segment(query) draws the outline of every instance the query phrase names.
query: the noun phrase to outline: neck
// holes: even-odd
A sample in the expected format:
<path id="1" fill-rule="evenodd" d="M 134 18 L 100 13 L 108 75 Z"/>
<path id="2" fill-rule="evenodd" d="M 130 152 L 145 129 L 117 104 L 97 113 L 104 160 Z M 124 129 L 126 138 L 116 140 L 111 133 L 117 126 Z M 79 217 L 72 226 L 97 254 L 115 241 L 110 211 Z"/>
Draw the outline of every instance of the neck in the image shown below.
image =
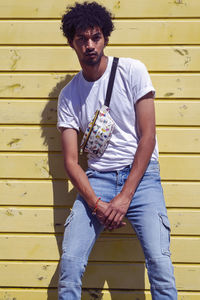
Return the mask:
<path id="1" fill-rule="evenodd" d="M 99 79 L 103 74 L 105 71 L 107 66 L 108 58 L 107 56 L 103 55 L 98 63 L 94 65 L 81 65 L 83 72 L 83 74 L 84 78 L 88 81 L 95 81 Z"/>

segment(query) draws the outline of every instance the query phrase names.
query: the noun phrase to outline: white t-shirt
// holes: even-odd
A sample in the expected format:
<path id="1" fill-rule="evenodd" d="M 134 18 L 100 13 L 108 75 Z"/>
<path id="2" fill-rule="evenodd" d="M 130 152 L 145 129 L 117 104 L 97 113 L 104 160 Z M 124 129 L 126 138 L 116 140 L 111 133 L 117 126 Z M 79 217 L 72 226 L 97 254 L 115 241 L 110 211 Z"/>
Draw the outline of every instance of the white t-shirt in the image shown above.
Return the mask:
<path id="1" fill-rule="evenodd" d="M 128 165 L 132 164 L 139 140 L 136 130 L 135 107 L 135 103 L 142 97 L 152 91 L 155 95 L 155 90 L 152 84 L 150 77 L 144 64 L 138 60 L 127 58 L 120 58 L 117 69 L 111 98 L 110 103 L 110 114 L 116 124 L 111 139 L 107 148 L 103 155 L 99 158 L 95 158 L 88 155 L 88 166 L 93 169 L 100 171 L 106 171 L 119 170 Z M 86 81 L 81 71 L 63 88 L 59 96 L 58 107 L 58 120 L 57 127 L 72 128 L 78 130 L 85 131 L 89 122 L 91 121 L 96 110 L 100 108 L 104 104 L 113 58 L 109 56 L 107 67 L 103 75 L 97 81 L 91 82 Z M 156 145 L 152 155 L 152 160 L 158 160 L 158 149 L 156 141 Z"/>

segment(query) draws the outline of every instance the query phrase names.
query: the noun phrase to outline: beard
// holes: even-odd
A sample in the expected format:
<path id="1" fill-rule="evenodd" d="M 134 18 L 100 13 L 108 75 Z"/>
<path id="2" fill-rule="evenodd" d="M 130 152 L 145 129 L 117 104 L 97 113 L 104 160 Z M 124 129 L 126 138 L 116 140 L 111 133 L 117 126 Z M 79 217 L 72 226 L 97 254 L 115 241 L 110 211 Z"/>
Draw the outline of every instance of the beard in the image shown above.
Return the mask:
<path id="1" fill-rule="evenodd" d="M 84 59 L 84 63 L 89 66 L 93 66 L 99 64 L 103 55 L 103 51 L 99 54 L 95 53 L 97 52 L 93 53 L 89 54 L 91 53 L 89 51 L 88 54 L 86 52 L 86 58 Z"/>

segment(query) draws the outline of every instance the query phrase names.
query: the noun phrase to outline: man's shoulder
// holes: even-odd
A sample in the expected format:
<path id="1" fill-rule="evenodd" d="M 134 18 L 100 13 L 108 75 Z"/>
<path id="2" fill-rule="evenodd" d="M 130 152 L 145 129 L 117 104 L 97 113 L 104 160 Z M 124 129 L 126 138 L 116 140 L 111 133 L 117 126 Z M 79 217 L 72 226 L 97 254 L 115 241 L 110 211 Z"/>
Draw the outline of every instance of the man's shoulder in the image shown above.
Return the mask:
<path id="1" fill-rule="evenodd" d="M 120 57 L 119 61 L 119 65 L 125 68 L 132 69 L 136 71 L 142 69 L 144 67 L 145 67 L 144 63 L 138 59 L 136 59 L 128 57 Z"/>
<path id="2" fill-rule="evenodd" d="M 77 85 L 80 77 L 80 72 L 78 73 L 63 87 L 60 92 L 60 95 L 64 96 L 68 98 L 73 92 L 74 88 L 76 90 Z"/>

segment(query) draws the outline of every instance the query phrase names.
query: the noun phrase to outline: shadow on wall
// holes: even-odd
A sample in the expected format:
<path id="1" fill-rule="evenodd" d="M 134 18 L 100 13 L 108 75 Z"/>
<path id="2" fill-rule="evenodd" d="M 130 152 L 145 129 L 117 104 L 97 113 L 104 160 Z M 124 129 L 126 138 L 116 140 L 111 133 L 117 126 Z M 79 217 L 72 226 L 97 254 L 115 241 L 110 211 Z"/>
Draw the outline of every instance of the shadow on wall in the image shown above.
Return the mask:
<path id="1" fill-rule="evenodd" d="M 49 95 L 49 101 L 42 113 L 41 123 L 42 127 L 42 135 L 44 142 L 48 149 L 48 154 L 49 174 L 52 179 L 54 214 L 54 228 L 55 236 L 59 253 L 61 256 L 61 247 L 64 227 L 63 225 L 68 215 L 76 196 L 76 190 L 69 185 L 67 179 L 64 169 L 63 158 L 60 152 L 61 149 L 60 136 L 59 132 L 55 130 L 56 125 L 55 124 L 57 101 L 56 100 L 61 90 L 72 78 L 72 76 L 67 75 L 64 80 L 58 83 L 52 90 Z M 109 247 L 104 247 L 105 243 L 101 241 L 101 243 L 96 243 L 92 252 L 92 257 L 95 258 L 96 253 L 101 252 L 104 262 L 97 263 L 95 269 L 90 260 L 84 276 L 82 297 L 83 300 L 104 299 L 103 289 L 109 289 L 110 299 L 113 300 L 127 300 L 131 299 L 140 300 L 144 300 L 145 296 L 143 290 L 145 286 L 144 279 L 144 264 L 141 264 L 143 268 L 135 268 L 138 270 L 137 274 L 133 274 L 132 280 L 130 280 L 131 274 L 130 270 L 133 269 L 129 266 L 133 263 L 112 263 L 110 256 L 107 252 Z M 58 274 L 59 266 L 58 264 L 56 270 L 52 277 L 48 289 L 48 300 L 53 300 L 57 299 Z M 126 290 L 127 285 L 123 286 L 120 282 L 133 282 L 133 290 L 131 291 Z M 79 161 L 79 162 L 83 169 L 86 169 L 86 157 L 82 156 Z M 126 254 L 123 255 L 123 251 L 120 254 L 124 261 L 128 261 Z M 98 273 L 98 265 L 107 267 L 101 269 L 100 273 Z M 134 293 L 134 288 L 141 291 L 137 293 Z M 117 250 L 111 247 L 109 252 Z M 110 238 L 115 235 L 110 234 Z M 78 139 L 81 140 L 81 134 Z M 123 243 L 123 239 L 121 239 L 121 243 Z M 109 272 L 105 271 L 109 268 Z M 134 284 L 134 277 L 136 281 Z M 49 124 L 47 126 L 43 124 Z M 123 269 L 123 275 L 121 272 Z"/>

